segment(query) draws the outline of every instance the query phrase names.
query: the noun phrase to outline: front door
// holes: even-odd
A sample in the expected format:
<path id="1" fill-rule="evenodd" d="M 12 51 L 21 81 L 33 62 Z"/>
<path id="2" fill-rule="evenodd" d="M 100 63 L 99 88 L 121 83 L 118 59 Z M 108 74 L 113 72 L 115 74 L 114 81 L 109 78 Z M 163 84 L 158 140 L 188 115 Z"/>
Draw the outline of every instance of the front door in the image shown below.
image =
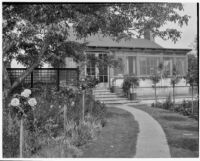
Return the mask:
<path id="1" fill-rule="evenodd" d="M 92 76 L 98 79 L 99 79 L 99 86 L 101 86 L 103 88 L 107 88 L 108 84 L 108 66 L 105 62 L 104 60 L 106 60 L 107 56 L 107 54 L 105 53 L 91 53 L 90 58 L 90 62 L 89 60 L 86 67 L 86 75 L 88 76 Z M 96 54 L 97 58 L 98 59 L 102 62 L 98 65 L 94 63 L 96 62 L 91 59 L 93 57 L 95 57 Z"/>
<path id="2" fill-rule="evenodd" d="M 99 70 L 99 79 L 100 83 L 107 83 L 108 81 L 108 67 L 104 60 L 106 60 L 107 56 L 107 54 L 99 54 L 99 59 L 102 60 L 103 64 L 100 64 L 98 68 Z"/>

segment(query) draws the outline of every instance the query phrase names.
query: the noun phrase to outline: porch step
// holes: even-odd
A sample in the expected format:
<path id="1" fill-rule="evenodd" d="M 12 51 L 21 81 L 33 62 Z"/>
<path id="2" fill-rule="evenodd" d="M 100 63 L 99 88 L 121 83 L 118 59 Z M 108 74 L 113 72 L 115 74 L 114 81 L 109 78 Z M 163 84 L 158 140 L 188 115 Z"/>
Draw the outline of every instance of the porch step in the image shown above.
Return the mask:
<path id="1" fill-rule="evenodd" d="M 116 101 L 117 100 L 118 101 L 127 100 L 127 98 L 121 98 L 115 97 L 109 98 L 103 97 L 99 98 L 101 97 L 95 97 L 97 100 L 102 101 Z"/>
<path id="2" fill-rule="evenodd" d="M 114 101 L 99 101 L 106 104 L 120 104 L 133 103 L 137 103 L 140 101 L 136 100 L 134 101 L 126 100 L 118 100 Z"/>
<path id="3" fill-rule="evenodd" d="M 108 93 L 109 95 L 110 91 L 108 90 L 94 90 L 93 93 L 97 94 L 100 93 L 98 94 L 103 94 Z"/>
<path id="4" fill-rule="evenodd" d="M 124 99 L 124 97 L 120 97 L 116 96 L 112 95 L 114 96 L 110 95 L 112 96 L 108 95 L 100 95 L 102 96 L 96 95 L 95 98 L 98 99 Z"/>
<path id="5" fill-rule="evenodd" d="M 110 90 L 106 89 L 95 89 L 93 92 L 94 95 L 96 100 L 98 100 L 103 103 L 108 104 L 121 104 L 130 103 L 139 102 L 137 101 L 131 101 L 126 98 L 121 96 L 121 94 L 111 93 Z"/>

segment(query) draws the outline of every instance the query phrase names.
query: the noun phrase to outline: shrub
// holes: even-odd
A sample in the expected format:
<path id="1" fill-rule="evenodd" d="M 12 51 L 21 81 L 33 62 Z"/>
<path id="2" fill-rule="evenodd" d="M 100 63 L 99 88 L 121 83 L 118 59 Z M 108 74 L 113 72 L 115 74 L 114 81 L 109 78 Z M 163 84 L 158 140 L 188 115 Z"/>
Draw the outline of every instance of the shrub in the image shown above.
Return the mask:
<path id="1" fill-rule="evenodd" d="M 128 77 L 130 76 L 125 76 L 125 78 L 122 86 L 123 92 L 127 95 L 131 87 L 131 86 L 135 87 L 139 86 L 139 79 L 135 76 L 134 75 L 132 76 Z"/>
<path id="2" fill-rule="evenodd" d="M 17 157 L 19 153 L 19 125 L 16 117 L 11 119 L 9 113 L 3 112 L 3 157 Z"/>
<path id="3" fill-rule="evenodd" d="M 172 109 L 173 108 L 173 104 L 171 100 L 171 95 L 169 95 L 164 103 L 157 102 L 157 104 L 155 107 L 155 103 L 151 103 L 153 104 L 150 106 L 164 109 Z"/>
<path id="4" fill-rule="evenodd" d="M 182 114 L 186 116 L 190 116 L 193 115 L 192 112 L 192 101 L 188 101 L 182 100 L 184 101 L 180 104 L 175 106 L 175 110 L 176 112 L 180 112 Z M 200 101 L 196 100 L 194 101 L 193 102 L 193 103 L 195 111 L 194 110 L 195 114 L 199 115 L 198 114 L 199 110 L 198 112 L 199 107 L 198 109 L 199 102 Z"/>
<path id="5" fill-rule="evenodd" d="M 199 110 L 199 101 L 197 100 L 193 101 L 194 109 L 194 114 L 192 114 L 192 101 L 188 101 L 182 100 L 184 101 L 180 104 L 176 104 L 174 108 L 172 103 L 170 95 L 169 96 L 164 103 L 162 103 L 158 102 L 156 107 L 154 102 L 153 104 L 152 102 L 151 106 L 154 107 L 170 110 L 172 110 L 172 109 L 176 112 L 178 112 L 186 116 L 190 116 L 193 117 L 198 120 Z"/>
<path id="6" fill-rule="evenodd" d="M 52 158 L 56 158 L 77 157 L 81 156 L 82 152 L 80 149 L 75 146 L 71 144 L 70 139 L 65 137 L 64 135 L 57 137 L 53 139 L 51 139 L 51 144 L 47 146 L 47 145 L 45 146 L 39 151 L 35 154 L 32 156 L 35 158 Z"/>
<path id="7" fill-rule="evenodd" d="M 55 155 L 59 157 L 64 155 L 67 157 L 75 157 L 80 155 L 80 150 L 76 147 L 82 145 L 86 143 L 90 140 L 94 138 L 96 134 L 105 124 L 106 107 L 98 101 L 94 101 L 94 100 L 90 92 L 86 92 L 85 103 L 85 122 L 79 121 L 81 120 L 82 104 L 82 92 L 76 88 L 72 88 L 67 86 L 59 91 L 56 91 L 56 89 L 49 86 L 38 86 L 32 90 L 32 95 L 34 95 L 37 101 L 37 105 L 36 110 L 32 111 L 31 113 L 27 113 L 31 119 L 25 120 L 24 139 L 25 144 L 24 151 L 24 157 L 46 157 Z M 3 119 L 4 117 L 3 135 L 4 139 L 3 146 L 4 157 L 18 157 L 19 151 L 19 126 L 17 120 L 16 122 L 17 117 L 12 116 L 9 121 L 10 112 L 5 107 Z M 64 136 L 63 131 L 63 106 L 65 103 L 67 106 L 67 132 Z M 60 149 L 66 149 L 63 155 L 59 151 L 60 147 L 56 144 L 60 141 L 55 142 L 56 138 L 62 137 L 63 136 L 67 137 L 60 142 L 63 148 Z M 53 149 L 51 155 L 47 150 L 55 147 L 55 154 L 53 154 Z"/>

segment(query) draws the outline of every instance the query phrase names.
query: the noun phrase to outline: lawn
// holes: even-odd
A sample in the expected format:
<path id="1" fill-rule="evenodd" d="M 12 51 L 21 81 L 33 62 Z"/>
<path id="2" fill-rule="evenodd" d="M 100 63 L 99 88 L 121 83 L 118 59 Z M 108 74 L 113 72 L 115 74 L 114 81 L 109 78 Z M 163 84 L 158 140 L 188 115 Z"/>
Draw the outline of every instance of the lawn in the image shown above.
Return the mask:
<path id="1" fill-rule="evenodd" d="M 129 113 L 123 110 L 111 107 L 108 107 L 107 122 L 105 126 L 103 127 L 101 132 L 96 139 L 83 147 L 82 146 L 83 155 L 80 157 L 89 158 L 118 158 L 122 157 L 125 158 L 132 157 L 135 155 L 136 151 L 136 143 L 138 131 L 138 124 L 134 119 L 134 117 Z"/>
<path id="2" fill-rule="evenodd" d="M 198 121 L 193 119 L 186 116 L 184 116 L 178 113 L 175 113 L 171 111 L 157 108 L 153 108 L 149 106 L 145 105 L 134 105 L 133 107 L 140 109 L 148 113 L 160 123 L 162 127 L 165 132 L 169 146 L 170 150 L 171 156 L 175 158 L 185 158 L 192 157 L 190 158 L 198 157 L 199 155 L 199 132 Z"/>

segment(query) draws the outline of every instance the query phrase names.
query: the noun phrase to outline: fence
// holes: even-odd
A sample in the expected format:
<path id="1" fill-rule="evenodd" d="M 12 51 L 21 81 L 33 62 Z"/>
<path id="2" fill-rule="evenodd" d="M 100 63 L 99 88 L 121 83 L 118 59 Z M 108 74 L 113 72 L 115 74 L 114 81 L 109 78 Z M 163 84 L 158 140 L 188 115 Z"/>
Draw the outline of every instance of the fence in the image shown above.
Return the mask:
<path id="1" fill-rule="evenodd" d="M 33 88 L 35 84 L 40 84 L 38 83 L 45 84 L 49 84 L 54 85 L 58 88 L 56 89 L 59 90 L 60 86 L 65 85 L 69 85 L 78 86 L 79 74 L 78 68 L 35 68 L 33 72 L 25 78 L 25 80 L 21 83 L 24 84 L 28 84 Z M 8 74 L 10 78 L 11 82 L 11 84 L 27 69 L 25 68 L 7 68 Z"/>
<path id="2" fill-rule="evenodd" d="M 191 97 L 192 95 L 192 87 L 190 86 L 175 86 L 174 89 L 174 95 L 176 96 L 183 97 L 187 96 Z M 145 97 L 143 98 L 148 97 L 146 98 L 150 97 L 154 97 L 155 89 L 155 88 L 151 87 L 137 87 L 136 90 L 137 96 L 140 97 Z M 171 86 L 160 86 L 156 87 L 156 91 L 158 97 L 168 97 L 170 94 L 172 97 L 173 91 L 173 87 Z M 195 85 L 193 91 L 194 97 L 198 95 L 198 87 L 196 86 Z"/>

